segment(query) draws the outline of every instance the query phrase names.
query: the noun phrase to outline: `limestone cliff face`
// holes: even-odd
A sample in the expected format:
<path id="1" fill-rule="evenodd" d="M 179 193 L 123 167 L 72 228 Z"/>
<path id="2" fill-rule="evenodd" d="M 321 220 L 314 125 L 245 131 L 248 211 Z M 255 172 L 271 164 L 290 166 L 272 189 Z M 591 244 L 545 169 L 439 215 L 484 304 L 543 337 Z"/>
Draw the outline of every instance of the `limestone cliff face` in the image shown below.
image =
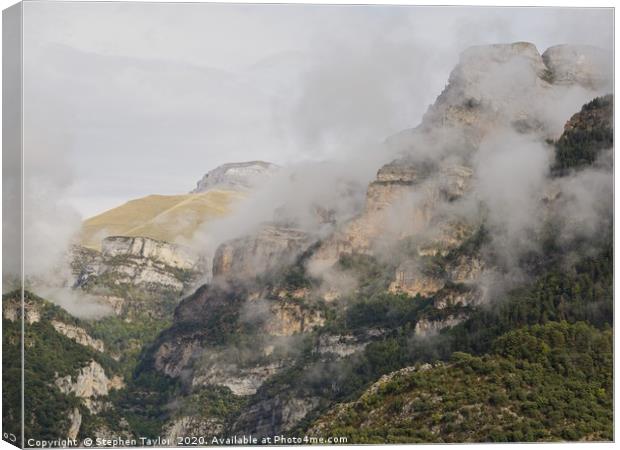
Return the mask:
<path id="1" fill-rule="evenodd" d="M 441 309 L 454 308 L 459 308 L 476 305 L 481 302 L 482 294 L 477 288 L 454 288 L 450 289 L 446 288 L 436 293 L 433 304 L 434 308 L 441 310 Z"/>
<path id="2" fill-rule="evenodd" d="M 55 381 L 56 386 L 65 394 L 73 393 L 77 397 L 85 399 L 94 397 L 107 396 L 111 389 L 121 389 L 124 385 L 122 378 L 116 376 L 111 379 L 108 378 L 102 366 L 95 361 L 91 361 L 88 365 L 80 369 L 75 379 L 70 375 L 58 378 Z"/>
<path id="3" fill-rule="evenodd" d="M 16 321 L 21 320 L 22 312 L 22 304 L 18 297 L 10 298 L 3 299 L 2 304 L 3 318 L 12 321 Z M 23 309 L 25 317 L 25 324 L 32 324 L 41 320 L 41 314 L 40 307 L 35 302 L 28 298 L 25 298 L 23 304 Z"/>
<path id="4" fill-rule="evenodd" d="M 198 181 L 196 188 L 191 193 L 204 192 L 208 190 L 216 188 L 220 189 L 247 190 L 258 186 L 266 181 L 278 170 L 278 166 L 274 164 L 262 161 L 249 161 L 251 162 L 233 163 L 228 163 L 220 166 L 204 175 L 202 179 Z"/>
<path id="5" fill-rule="evenodd" d="M 82 328 L 56 320 L 51 320 L 51 324 L 57 332 L 64 335 L 69 338 L 82 345 L 90 347 L 100 352 L 104 352 L 105 350 L 103 341 L 93 338 Z"/>
<path id="6" fill-rule="evenodd" d="M 475 255 L 460 255 L 454 260 L 447 263 L 443 269 L 442 273 L 434 273 L 430 270 L 422 267 L 420 262 L 415 260 L 407 260 L 400 264 L 396 271 L 395 280 L 389 285 L 389 291 L 393 293 L 405 293 L 410 296 L 430 297 L 442 291 L 447 284 L 465 284 L 477 282 L 482 275 L 484 268 L 484 261 Z M 475 302 L 469 297 L 475 293 L 470 292 L 465 296 L 455 292 L 442 294 L 448 303 L 461 303 L 465 305 Z M 439 254 L 433 251 L 432 256 Z"/>
<path id="7" fill-rule="evenodd" d="M 293 262 L 296 257 L 313 243 L 313 238 L 308 234 L 298 229 L 271 225 L 263 228 L 256 234 L 226 242 L 218 247 L 213 262 L 213 277 L 221 277 L 243 279 L 248 279 L 265 272 L 285 266 Z"/>
<path id="8" fill-rule="evenodd" d="M 315 352 L 321 355 L 335 355 L 339 357 L 347 357 L 363 350 L 370 342 L 383 336 L 384 331 L 380 329 L 370 329 L 364 333 L 356 335 L 351 334 L 337 335 L 325 334 L 320 337 Z"/>
<path id="9" fill-rule="evenodd" d="M 200 335 L 193 336 L 183 335 L 179 335 L 170 337 L 164 342 L 159 345 L 153 357 L 155 369 L 168 376 L 174 378 L 180 376 L 183 371 L 188 368 L 195 355 L 199 354 L 202 348 Z"/>
<path id="10" fill-rule="evenodd" d="M 174 304 L 178 303 L 181 296 L 205 270 L 204 262 L 190 250 L 181 246 L 141 237 L 110 237 L 102 240 L 102 252 L 82 247 L 74 247 L 72 264 L 74 280 L 73 287 L 94 295 L 99 302 L 110 307 L 113 312 L 130 320 L 144 314 L 155 317 L 163 317 L 170 314 Z"/>
<path id="11" fill-rule="evenodd" d="M 518 43 L 474 47 L 463 52 L 457 65 L 451 73 L 447 86 L 427 112 L 418 128 L 402 132 L 387 141 L 404 155 L 380 168 L 374 181 L 369 185 L 363 213 L 338 229 L 333 235 L 323 241 L 313 257 L 312 263 L 324 267 L 334 264 L 342 254 L 352 253 L 371 254 L 390 252 L 398 259 L 393 248 L 402 239 L 415 238 L 418 243 L 418 254 L 414 259 L 446 254 L 463 243 L 476 225 L 466 218 L 445 217 L 441 211 L 444 205 L 469 199 L 477 178 L 471 159 L 483 138 L 491 132 L 500 128 L 511 128 L 517 133 L 528 133 L 541 140 L 558 135 L 556 119 L 548 117 L 549 108 L 560 104 L 569 92 L 575 97 L 576 108 L 609 87 L 601 52 L 588 47 L 562 46 L 551 48 L 541 56 L 533 43 Z M 416 264 L 407 257 L 399 261 L 403 265 L 398 271 L 390 290 L 428 296 L 443 288 L 443 280 L 410 269 Z M 448 278 L 458 282 L 474 275 L 466 273 L 468 268 L 452 268 Z M 469 271 L 478 273 L 480 268 L 475 266 Z"/>
<path id="12" fill-rule="evenodd" d="M 605 88 L 610 84 L 612 77 L 612 68 L 604 51 L 596 47 L 581 45 L 559 45 L 548 48 L 543 54 L 542 58 L 546 66 L 551 72 L 551 76 L 553 84 L 577 84 L 592 88 Z"/>
<path id="13" fill-rule="evenodd" d="M 59 377 L 54 380 L 56 387 L 64 394 L 72 394 L 81 399 L 84 405 L 87 407 L 91 414 L 97 414 L 110 406 L 105 400 L 111 390 L 122 389 L 125 385 L 121 376 L 115 376 L 109 379 L 101 365 L 95 361 L 91 361 L 88 365 L 80 369 L 76 376 L 67 375 L 63 377 Z"/>
<path id="14" fill-rule="evenodd" d="M 377 172 L 377 179 L 369 185 L 365 210 L 360 216 L 345 225 L 332 236 L 324 241 L 313 257 L 313 261 L 335 262 L 341 254 L 349 253 L 372 254 L 399 240 L 414 236 L 418 237 L 425 233 L 429 235 L 428 246 L 442 247 L 446 249 L 457 246 L 467 234 L 463 224 L 446 222 L 444 218 L 437 214 L 437 208 L 443 201 L 453 202 L 464 196 L 470 190 L 473 174 L 472 168 L 447 161 L 439 166 L 423 162 L 419 163 L 409 158 L 402 158 L 384 166 Z M 442 234 L 433 236 L 426 231 L 431 227 L 440 230 Z"/>
<path id="15" fill-rule="evenodd" d="M 197 263 L 197 257 L 188 249 L 181 246 L 147 238 L 137 237 L 109 237 L 103 240 L 102 245 L 102 256 L 107 259 L 118 257 L 129 257 L 145 259 L 150 259 L 156 262 L 173 268 L 184 269 L 191 269 L 195 267 Z"/>
<path id="16" fill-rule="evenodd" d="M 322 326 L 325 322 L 325 318 L 321 312 L 308 310 L 298 304 L 287 302 L 273 302 L 270 309 L 270 314 L 263 328 L 266 333 L 273 336 L 290 336 L 294 334 L 303 333 L 311 331 L 315 328 Z"/>
<path id="17" fill-rule="evenodd" d="M 208 379 L 214 384 L 224 385 L 240 393 L 255 390 L 269 376 L 273 374 L 277 367 L 269 364 L 249 367 L 239 367 L 235 376 L 235 368 L 226 362 L 222 363 L 216 359 L 203 359 L 194 367 L 196 359 L 202 356 L 212 338 L 208 324 L 216 323 L 219 317 L 228 317 L 230 321 L 237 313 L 247 318 L 262 335 L 277 338 L 306 333 L 324 324 L 325 320 L 322 312 L 307 307 L 297 300 L 273 298 L 269 299 L 256 298 L 254 293 L 242 287 L 234 288 L 213 284 L 202 286 L 193 294 L 182 301 L 175 311 L 174 326 L 166 332 L 158 344 L 152 355 L 154 367 L 159 371 L 171 377 L 178 377 L 185 371 L 186 378 L 191 373 L 196 383 L 209 384 Z"/>
<path id="18" fill-rule="evenodd" d="M 78 408 L 74 408 L 68 415 L 70 423 L 69 429 L 67 432 L 67 439 L 76 439 L 78 435 L 81 426 L 82 420 L 82 416 Z"/>
<path id="19" fill-rule="evenodd" d="M 187 276 L 200 271 L 200 259 L 187 249 L 180 246 L 146 238 L 134 237 L 110 237 L 102 240 L 102 249 L 100 253 L 92 250 L 76 249 L 77 253 L 82 253 L 81 257 L 75 259 L 74 268 L 76 275 L 76 286 L 83 286 L 96 279 L 104 277 L 112 278 L 111 282 L 117 285 L 125 284 L 155 289 L 160 288 L 169 289 L 180 292 L 184 289 Z"/>
<path id="20" fill-rule="evenodd" d="M 426 337 L 438 334 L 443 329 L 452 327 L 466 320 L 466 315 L 462 314 L 454 314 L 443 318 L 434 320 L 427 318 L 420 319 L 417 323 L 415 329 L 415 335 L 419 337 Z"/>
<path id="21" fill-rule="evenodd" d="M 393 293 L 404 293 L 412 297 L 420 296 L 425 297 L 431 296 L 442 289 L 445 285 L 446 281 L 441 277 L 423 272 L 415 261 L 406 261 L 397 268 L 395 280 L 389 285 L 389 291 Z"/>
<path id="22" fill-rule="evenodd" d="M 610 68 L 605 66 L 605 56 L 602 51 L 591 47 L 564 45 L 550 48 L 542 56 L 532 43 L 519 42 L 517 43 L 473 47 L 462 53 L 459 63 L 451 73 L 448 85 L 424 117 L 421 128 L 460 129 L 474 142 L 478 142 L 486 133 L 503 124 L 511 124 L 521 130 L 545 132 L 545 128 L 550 125 L 540 105 L 549 105 L 568 92 L 567 88 L 577 86 L 591 93 L 583 93 L 574 105 L 575 109 L 590 98 L 610 88 Z"/>
<path id="23" fill-rule="evenodd" d="M 201 367 L 194 377 L 192 381 L 193 386 L 213 385 L 224 386 L 228 388 L 237 396 L 247 396 L 255 394 L 258 388 L 268 379 L 283 368 L 282 364 L 276 363 L 267 364 L 248 367 L 241 367 L 237 364 L 215 363 L 206 367 Z"/>

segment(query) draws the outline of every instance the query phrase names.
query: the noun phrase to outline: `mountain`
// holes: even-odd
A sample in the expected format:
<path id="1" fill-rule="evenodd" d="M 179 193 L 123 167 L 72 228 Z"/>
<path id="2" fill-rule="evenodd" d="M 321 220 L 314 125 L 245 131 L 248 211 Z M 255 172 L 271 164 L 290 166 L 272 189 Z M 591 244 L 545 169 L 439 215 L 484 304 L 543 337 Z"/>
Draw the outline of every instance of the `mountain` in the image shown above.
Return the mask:
<path id="1" fill-rule="evenodd" d="M 542 54 L 530 43 L 474 47 L 464 52 L 446 87 L 419 126 L 390 138 L 387 143 L 400 148 L 401 157 L 379 168 L 367 191 L 365 208 L 356 218 L 336 225 L 327 236 L 273 220 L 258 232 L 223 244 L 215 254 L 212 282 L 180 302 L 172 326 L 161 334 L 142 359 L 133 388 L 142 393 L 141 377 L 157 377 L 172 390 L 186 391 L 182 405 L 190 405 L 210 396 L 230 406 L 225 415 L 181 406 L 175 411 L 158 411 L 169 418 L 162 431 L 180 435 L 206 430 L 223 435 L 234 433 L 262 436 L 304 433 L 331 421 L 330 407 L 340 411 L 339 403 L 359 396 L 380 376 L 415 363 L 448 364 L 454 351 L 468 351 L 480 358 L 496 358 L 489 364 L 505 364 L 490 353 L 502 336 L 531 325 L 584 320 L 599 328 L 611 325 L 610 257 L 611 160 L 605 158 L 611 144 L 607 131 L 602 137 L 597 127 L 609 127 L 609 97 L 596 98 L 610 88 L 607 68 L 599 64 L 598 51 L 587 47 L 556 46 Z M 479 429 L 473 440 L 521 439 L 610 438 L 608 409 L 611 393 L 607 378 L 597 378 L 588 389 L 601 389 L 602 410 L 591 403 L 596 419 L 583 428 L 573 422 L 569 431 L 539 429 L 514 431 L 513 423 L 499 430 Z M 560 174 L 553 169 L 555 159 L 565 160 L 567 135 L 578 135 L 577 148 L 592 148 L 591 157 Z M 346 430 L 353 442 L 397 442 L 403 436 L 386 434 L 387 427 L 367 436 L 370 419 L 363 422 L 342 422 L 362 432 Z M 518 399 L 507 400 L 516 413 L 506 421 L 534 420 L 545 411 L 529 408 Z M 416 440 L 458 440 L 464 436 L 431 430 L 438 435 L 420 434 Z M 609 370 L 609 358 L 588 366 L 588 371 Z M 398 407 L 382 412 L 382 423 L 392 424 Z M 567 395 L 578 395 L 577 379 L 566 384 Z M 449 368 L 455 381 L 468 384 L 462 373 Z M 551 360 L 548 376 L 558 378 L 558 369 Z M 442 418 L 445 412 L 441 397 L 435 407 Z M 592 199 L 577 186 L 591 186 Z M 587 210 L 588 219 L 575 217 L 574 212 Z M 495 414 L 491 404 L 483 414 Z M 494 402 L 483 395 L 477 402 Z"/>
<path id="2" fill-rule="evenodd" d="M 196 188 L 191 193 L 197 193 L 204 192 L 211 189 L 216 189 L 246 190 L 254 188 L 263 183 L 278 170 L 278 166 L 274 164 L 262 161 L 252 161 L 241 163 L 228 163 L 220 166 L 204 175 L 202 179 L 198 181 Z"/>
<path id="3" fill-rule="evenodd" d="M 88 248 L 99 249 L 103 238 L 113 236 L 145 237 L 172 243 L 184 238 L 190 240 L 193 234 L 201 225 L 210 221 L 230 214 L 234 204 L 247 196 L 248 192 L 266 182 L 277 169 L 276 165 L 261 161 L 228 163 L 211 170 L 198 181 L 196 189 L 188 194 L 170 195 L 151 195 L 129 201 L 122 205 L 85 220 L 82 227 L 81 244 Z"/>
<path id="4" fill-rule="evenodd" d="M 396 151 L 396 158 L 378 168 L 355 215 L 339 215 L 312 200 L 284 213 L 280 205 L 274 206 L 273 219 L 218 246 L 211 261 L 205 261 L 191 249 L 149 236 L 106 236 L 98 249 L 79 247 L 73 250 L 73 291 L 106 302 L 114 312 L 102 319 L 73 319 L 58 307 L 52 315 L 25 311 L 50 340 L 68 343 L 55 351 L 61 362 L 42 358 L 40 370 L 51 389 L 50 406 L 66 415 L 33 418 L 29 426 L 46 436 L 69 429 L 80 439 L 94 435 L 165 437 L 175 442 L 183 436 L 341 436 L 350 444 L 371 443 L 576 440 L 612 440 L 613 434 L 611 337 L 613 324 L 613 99 L 609 69 L 599 50 L 584 46 L 556 46 L 540 54 L 534 45 L 520 42 L 468 48 L 461 56 L 445 88 L 417 126 L 390 137 L 377 151 Z M 277 170 L 265 162 L 225 165 L 205 175 L 191 196 L 227 192 L 242 195 L 259 179 Z M 84 391 L 75 381 L 94 377 L 108 387 L 106 400 L 114 407 L 90 411 L 88 400 L 70 394 Z M 147 203 L 131 226 L 155 223 L 159 208 Z M 5 301 L 5 326 L 14 326 L 18 311 Z M 316 226 L 302 226 L 297 213 L 315 217 Z M 105 379 L 124 377 L 112 390 Z M 35 351 L 48 348 L 35 337 Z M 77 426 L 75 407 L 83 423 Z M 174 209 L 175 199 L 163 211 Z"/>

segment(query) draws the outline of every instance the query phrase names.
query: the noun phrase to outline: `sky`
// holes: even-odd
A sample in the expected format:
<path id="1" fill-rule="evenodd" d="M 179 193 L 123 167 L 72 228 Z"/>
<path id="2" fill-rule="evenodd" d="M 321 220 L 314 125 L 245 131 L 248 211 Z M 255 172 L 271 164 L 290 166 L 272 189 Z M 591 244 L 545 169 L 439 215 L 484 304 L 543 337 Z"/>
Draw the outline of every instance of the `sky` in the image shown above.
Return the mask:
<path id="1" fill-rule="evenodd" d="M 461 51 L 472 45 L 520 41 L 533 42 L 541 53 L 547 48 L 560 43 L 588 44 L 606 48 L 613 42 L 613 11 L 609 9 L 284 5 L 37 2 L 24 3 L 24 137 L 26 173 L 42 191 L 55 194 L 75 221 L 148 194 L 175 194 L 189 192 L 204 173 L 224 163 L 260 159 L 284 165 L 307 161 L 340 160 L 370 157 L 385 138 L 401 130 L 415 126 L 444 87 Z"/>

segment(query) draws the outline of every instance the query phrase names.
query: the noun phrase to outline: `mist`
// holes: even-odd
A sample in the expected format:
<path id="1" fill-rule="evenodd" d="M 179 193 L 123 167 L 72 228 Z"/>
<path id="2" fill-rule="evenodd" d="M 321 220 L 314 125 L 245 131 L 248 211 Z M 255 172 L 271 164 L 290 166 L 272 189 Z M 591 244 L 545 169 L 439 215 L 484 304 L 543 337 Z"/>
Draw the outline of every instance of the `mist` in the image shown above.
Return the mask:
<path id="1" fill-rule="evenodd" d="M 511 132 L 498 132 L 484 139 L 475 155 L 454 151 L 462 146 L 461 134 L 446 130 L 433 136 L 410 139 L 411 129 L 418 124 L 445 86 L 461 52 L 472 45 L 520 41 L 534 42 L 540 51 L 559 43 L 593 44 L 607 50 L 613 31 L 613 16 L 605 9 L 456 8 L 292 5 L 170 5 L 32 4 L 25 5 L 24 116 L 26 276 L 44 278 L 66 260 L 65 253 L 79 232 L 82 219 L 136 197 L 155 193 L 170 194 L 187 192 L 205 172 L 225 162 L 262 159 L 284 166 L 271 181 L 237 204 L 232 215 L 204 226 L 190 239 L 177 240 L 210 257 L 221 242 L 254 233 L 266 222 L 288 223 L 322 239 L 363 212 L 367 187 L 382 165 L 403 156 L 441 163 L 449 159 L 471 162 L 477 174 L 472 195 L 442 209 L 473 215 L 470 205 L 487 204 L 495 243 L 507 266 L 527 243 L 528 230 L 542 221 L 535 200 L 544 185 L 551 149 Z M 552 102 L 528 98 L 515 102 L 515 107 L 535 110 L 550 138 L 557 138 L 567 118 L 594 95 L 577 87 L 554 90 Z M 503 79 L 510 75 L 515 83 L 507 88 L 515 93 L 533 74 L 519 62 L 487 76 L 481 96 L 510 97 Z M 568 185 L 577 208 L 590 199 L 576 181 Z M 154 38 L 150 31 L 165 18 L 176 17 L 166 27 L 167 39 Z M 398 236 L 401 216 L 396 210 L 390 223 Z M 334 214 L 329 221 L 321 220 L 317 207 Z M 597 229 L 584 212 L 585 230 Z M 515 146 L 523 150 L 514 164 L 511 158 Z M 119 25 L 115 33 L 109 33 L 110 19 Z"/>

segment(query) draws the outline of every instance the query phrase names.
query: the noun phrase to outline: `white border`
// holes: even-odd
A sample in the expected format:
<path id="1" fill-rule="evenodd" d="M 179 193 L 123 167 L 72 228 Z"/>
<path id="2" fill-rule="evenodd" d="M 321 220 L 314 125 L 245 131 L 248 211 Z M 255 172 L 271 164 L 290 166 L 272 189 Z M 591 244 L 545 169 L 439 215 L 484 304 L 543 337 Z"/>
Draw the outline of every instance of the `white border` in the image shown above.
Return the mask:
<path id="1" fill-rule="evenodd" d="M 287 3 L 302 4 L 306 3 L 325 4 L 370 4 L 393 5 L 458 6 L 496 6 L 505 7 L 509 6 L 532 7 L 615 7 L 615 1 L 575 1 L 569 0 L 557 1 L 531 1 L 527 2 L 519 1 L 477 1 L 473 3 L 462 0 L 439 1 L 433 0 L 428 0 L 421 2 L 415 2 L 404 0 L 393 0 L 389 1 L 381 0 L 370 1 L 364 0 L 339 0 L 335 1 L 323 0 L 304 1 L 300 0 L 279 1 L 249 0 L 242 3 Z M 490 450 L 500 449 L 504 446 L 509 445 L 511 449 L 529 449 L 540 446 L 553 449 L 568 446 L 575 450 L 588 448 L 592 446 L 598 449 L 615 448 L 616 443 L 579 443 L 542 443 L 508 444 L 433 444 L 415 445 L 416 449 L 430 449 L 445 448 L 449 445 L 467 445 L 467 448 L 482 448 Z M 617 405 L 619 383 L 616 375 L 617 351 L 614 351 L 614 405 Z M 614 86 L 618 76 L 617 68 L 618 36 L 614 33 Z M 614 251 L 614 300 L 615 294 L 616 281 L 620 272 L 618 254 Z M 188 3 L 199 3 L 197 2 L 186 2 L 179 0 L 131 0 L 135 2 Z M 13 0 L 0 0 L 0 8 L 5 9 L 17 3 Z M 620 200 L 614 183 L 614 211 L 619 210 Z M 372 446 L 391 449 L 400 449 L 414 445 L 390 445 Z M 17 448 L 4 441 L 0 441 L 0 450 L 7 450 Z M 619 334 L 614 332 L 614 350 L 620 348 Z M 618 431 L 618 414 L 614 414 L 614 431 Z M 618 242 L 619 233 L 618 228 L 614 228 L 614 242 Z M 618 129 L 618 116 L 614 116 L 614 129 Z M 241 3 L 228 0 L 221 0 L 216 3 Z M 282 449 L 291 449 L 300 448 L 300 446 L 283 446 Z M 350 448 L 354 445 L 346 446 L 332 446 L 332 448 Z M 65 1 L 98 1 L 96 0 L 61 0 Z M 235 449 L 241 449 L 245 447 L 225 447 Z M 3 266 L 0 257 L 0 273 Z M 0 37 L 2 26 L 0 20 Z M 2 119 L 0 109 L 0 124 Z M 1 158 L 0 160 L 0 174 L 1 172 Z M 0 221 L 2 214 L 0 209 Z M 176 447 L 164 447 L 168 449 Z M 0 236 L 0 247 L 2 241 Z M 183 447 L 188 449 L 193 447 Z M 160 447 L 151 447 L 155 449 Z"/>

